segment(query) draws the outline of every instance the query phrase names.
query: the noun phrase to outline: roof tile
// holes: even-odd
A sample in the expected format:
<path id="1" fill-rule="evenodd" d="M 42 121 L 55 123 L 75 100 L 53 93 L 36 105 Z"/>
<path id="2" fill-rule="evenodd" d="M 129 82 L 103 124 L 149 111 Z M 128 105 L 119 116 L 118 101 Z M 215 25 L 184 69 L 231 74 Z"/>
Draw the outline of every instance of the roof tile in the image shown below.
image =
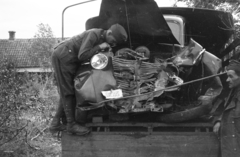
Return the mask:
<path id="1" fill-rule="evenodd" d="M 33 60 L 34 59 L 30 57 L 29 52 L 32 42 L 33 44 L 34 39 L 16 39 L 14 40 L 0 39 L 0 54 L 2 54 L 8 56 L 15 62 L 17 67 L 20 68 L 38 67 L 40 67 L 40 66 L 38 62 Z"/>

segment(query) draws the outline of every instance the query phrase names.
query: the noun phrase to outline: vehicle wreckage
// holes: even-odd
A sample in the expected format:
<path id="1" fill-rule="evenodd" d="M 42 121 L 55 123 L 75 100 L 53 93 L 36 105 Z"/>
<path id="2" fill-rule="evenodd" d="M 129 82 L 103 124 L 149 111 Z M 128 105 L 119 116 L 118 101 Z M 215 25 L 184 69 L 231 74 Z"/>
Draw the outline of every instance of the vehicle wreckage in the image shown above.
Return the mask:
<path id="1" fill-rule="evenodd" d="M 155 120 L 165 122 L 180 122 L 200 117 L 209 113 L 213 105 L 212 103 L 222 90 L 222 84 L 219 75 L 222 65 L 221 59 L 217 57 L 218 51 L 224 48 L 217 45 L 232 41 L 232 32 L 225 33 L 227 40 L 221 41 L 215 37 L 206 40 L 216 40 L 216 44 L 208 45 L 210 43 L 202 42 L 202 38 L 191 36 L 187 36 L 187 28 L 184 28 L 189 19 L 185 16 L 173 16 L 174 8 L 171 13 L 168 8 L 159 10 L 155 2 L 150 0 L 145 2 L 133 0 L 129 1 L 119 1 L 103 0 L 99 16 L 89 19 L 86 23 L 86 29 L 97 28 L 107 29 L 111 24 L 118 23 L 125 27 L 128 33 L 129 37 L 128 43 L 96 54 L 90 61 L 81 66 L 74 81 L 77 101 L 76 110 L 76 119 L 82 118 L 82 116 L 104 114 L 102 115 L 115 114 L 126 114 L 152 112 L 157 115 Z M 199 40 L 209 49 L 214 51 L 210 52 L 196 41 Z M 218 16 L 229 16 L 220 11 Z M 179 7 L 176 12 L 181 14 L 181 10 Z M 93 112 L 97 110 L 101 112 Z M 214 33 L 221 33 L 215 31 Z"/>
<path id="2" fill-rule="evenodd" d="M 75 79 L 75 87 L 79 104 L 82 104 L 77 108 L 83 111 L 90 110 L 106 106 L 107 105 L 114 109 L 118 113 L 145 112 L 177 112 L 201 106 L 201 110 L 205 112 L 199 114 L 205 114 L 210 111 L 210 106 L 213 99 L 220 94 L 222 87 L 221 82 L 218 77 L 212 78 L 209 86 L 204 95 L 199 96 L 197 100 L 190 100 L 187 94 L 184 98 L 184 93 L 181 89 L 184 84 L 183 78 L 180 77 L 180 73 L 184 73 L 185 75 L 192 74 L 184 69 L 185 68 L 194 67 L 195 65 L 200 64 L 205 67 L 205 69 L 201 69 L 204 77 L 217 74 L 217 73 L 221 67 L 219 59 L 203 49 L 202 47 L 193 40 L 191 40 L 192 48 L 186 47 L 175 56 L 167 59 L 154 58 L 154 62 L 149 62 L 149 57 L 145 54 L 150 54 L 150 51 L 146 47 L 142 46 L 136 49 L 135 51 L 128 48 L 124 48 L 117 51 L 114 56 L 112 52 L 104 52 L 96 54 L 91 60 L 91 65 L 92 69 L 80 73 Z M 200 84 L 197 90 L 201 90 L 203 84 Z M 210 63 L 214 69 L 210 69 Z M 195 117 L 200 115 L 192 115 Z M 199 82 L 204 80 L 203 78 Z M 79 102 L 83 100 L 85 102 Z"/>
<path id="3" fill-rule="evenodd" d="M 231 13 L 220 11 L 194 8 L 160 7 L 152 0 L 102 0 L 99 16 L 88 19 L 86 23 L 86 29 L 97 28 L 108 29 L 112 24 L 119 23 L 125 28 L 129 37 L 126 43 L 97 54 L 79 68 L 75 80 L 75 85 L 77 102 L 76 107 L 76 122 L 86 122 L 85 125 L 91 129 L 91 134 L 84 136 L 74 136 L 62 133 L 62 157 L 75 156 L 89 156 L 143 157 L 150 156 L 154 157 L 165 156 L 169 157 L 184 156 L 194 156 L 198 157 L 207 156 L 218 156 L 219 148 L 219 140 L 212 130 L 213 112 L 216 116 L 218 106 L 224 106 L 224 92 L 228 93 L 225 82 L 224 66 L 228 65 L 228 60 L 237 54 L 235 49 L 240 43 L 240 39 L 234 40 L 234 26 Z"/>

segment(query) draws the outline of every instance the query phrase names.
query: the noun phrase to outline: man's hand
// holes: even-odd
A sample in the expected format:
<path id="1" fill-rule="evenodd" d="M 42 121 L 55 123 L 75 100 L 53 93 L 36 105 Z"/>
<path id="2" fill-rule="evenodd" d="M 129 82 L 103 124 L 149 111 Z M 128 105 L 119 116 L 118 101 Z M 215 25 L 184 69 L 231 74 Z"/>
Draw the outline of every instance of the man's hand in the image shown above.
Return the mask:
<path id="1" fill-rule="evenodd" d="M 219 134 L 219 132 L 221 124 L 222 123 L 218 122 L 214 125 L 213 130 L 213 132 L 217 134 L 218 136 Z"/>
<path id="2" fill-rule="evenodd" d="M 99 46 L 101 50 L 103 50 L 110 47 L 111 46 L 107 43 L 105 42 L 99 45 Z"/>

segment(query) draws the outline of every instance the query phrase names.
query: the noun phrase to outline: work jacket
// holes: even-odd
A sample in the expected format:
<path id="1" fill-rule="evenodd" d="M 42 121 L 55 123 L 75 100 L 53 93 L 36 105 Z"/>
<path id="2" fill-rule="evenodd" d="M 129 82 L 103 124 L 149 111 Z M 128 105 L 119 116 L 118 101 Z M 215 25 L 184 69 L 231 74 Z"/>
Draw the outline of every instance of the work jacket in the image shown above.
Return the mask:
<path id="1" fill-rule="evenodd" d="M 60 59 L 62 64 L 70 64 L 75 65 L 79 63 L 83 63 L 89 61 L 89 60 L 96 52 L 100 50 L 99 44 L 105 42 L 104 34 L 104 30 L 100 29 L 91 29 L 86 31 L 81 34 L 74 36 L 62 42 L 55 48 L 54 55 L 57 55 L 59 59 Z"/>
<path id="2" fill-rule="evenodd" d="M 55 76 L 59 86 L 61 95 L 64 96 L 74 95 L 75 94 L 74 87 L 74 81 L 73 81 L 76 74 L 78 68 L 80 68 L 83 63 L 89 62 L 90 58 L 98 51 L 100 50 L 99 44 L 105 42 L 104 33 L 105 31 L 101 29 L 91 29 L 73 37 L 66 40 L 59 44 L 55 49 L 52 56 L 52 64 L 55 72 Z"/>
<path id="3" fill-rule="evenodd" d="M 230 103 L 227 103 L 220 119 L 221 119 L 220 138 L 221 153 L 222 157 L 240 157 L 240 87 L 239 87 L 233 91 L 233 96 L 234 97 L 230 98 Z"/>

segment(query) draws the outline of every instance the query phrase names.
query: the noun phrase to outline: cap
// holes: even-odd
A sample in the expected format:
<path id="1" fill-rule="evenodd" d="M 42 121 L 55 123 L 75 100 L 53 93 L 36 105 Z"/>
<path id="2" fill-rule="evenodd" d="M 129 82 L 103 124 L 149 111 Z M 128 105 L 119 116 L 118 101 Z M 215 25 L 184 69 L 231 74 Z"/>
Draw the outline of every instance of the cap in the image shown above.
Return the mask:
<path id="1" fill-rule="evenodd" d="M 126 42 L 128 37 L 126 32 L 124 28 L 120 25 L 119 24 L 115 24 L 113 25 L 108 29 L 112 31 L 112 34 L 116 40 L 118 44 L 124 42 Z"/>
<path id="2" fill-rule="evenodd" d="M 240 74 L 240 62 L 239 62 L 236 60 L 230 60 L 229 63 L 228 67 L 227 65 L 227 70 L 233 70 L 238 74 Z"/>

